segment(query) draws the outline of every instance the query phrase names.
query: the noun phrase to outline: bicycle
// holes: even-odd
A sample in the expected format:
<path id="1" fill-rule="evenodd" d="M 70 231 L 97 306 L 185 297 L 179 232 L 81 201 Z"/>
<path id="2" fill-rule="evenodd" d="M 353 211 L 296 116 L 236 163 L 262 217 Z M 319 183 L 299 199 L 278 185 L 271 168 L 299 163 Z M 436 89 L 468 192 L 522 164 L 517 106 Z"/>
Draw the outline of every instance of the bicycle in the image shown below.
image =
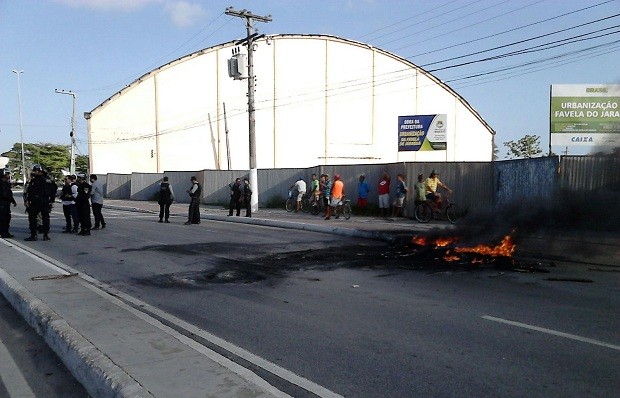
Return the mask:
<path id="1" fill-rule="evenodd" d="M 324 196 L 321 194 L 318 199 L 319 200 L 314 200 L 311 202 L 311 206 L 310 211 L 312 215 L 317 215 L 320 213 L 325 213 L 326 209 L 325 208 Z"/>
<path id="2" fill-rule="evenodd" d="M 285 203 L 285 208 L 287 212 L 292 212 L 296 207 L 296 203 L 298 194 L 296 190 L 289 190 L 289 194 L 287 199 Z M 309 212 L 311 207 L 310 202 L 308 198 L 308 194 L 304 194 L 302 198 L 300 208 L 302 212 L 307 213 Z"/>
<path id="3" fill-rule="evenodd" d="M 350 219 L 352 212 L 351 208 L 350 201 L 349 199 L 345 199 L 343 204 L 339 206 L 341 208 L 343 216 L 344 216 L 346 220 Z"/>
<path id="4" fill-rule="evenodd" d="M 430 201 L 426 201 L 416 206 L 414 212 L 415 219 L 422 223 L 426 223 L 433 219 L 439 219 L 440 216 L 445 216 L 450 223 L 455 224 L 461 218 L 462 214 L 459 207 L 455 203 L 450 202 L 449 197 L 445 197 L 439 210 L 433 209 Z"/>

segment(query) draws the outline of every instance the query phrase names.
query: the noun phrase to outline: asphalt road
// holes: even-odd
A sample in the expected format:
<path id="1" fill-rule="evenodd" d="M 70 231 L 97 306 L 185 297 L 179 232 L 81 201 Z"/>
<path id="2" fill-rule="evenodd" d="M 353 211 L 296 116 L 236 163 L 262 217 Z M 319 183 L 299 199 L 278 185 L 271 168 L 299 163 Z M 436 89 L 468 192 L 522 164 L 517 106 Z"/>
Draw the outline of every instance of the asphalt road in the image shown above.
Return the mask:
<path id="1" fill-rule="evenodd" d="M 31 247 L 230 342 L 340 395 L 352 397 L 466 397 L 475 396 L 606 397 L 619 395 L 620 382 L 617 376 L 620 363 L 620 287 L 618 269 L 566 263 L 540 265 L 550 273 L 522 273 L 504 269 L 438 266 L 401 252 L 396 253 L 384 243 L 309 232 L 209 221 L 199 225 L 183 226 L 185 219 L 173 218 L 171 224 L 158 224 L 156 215 L 104 210 L 108 227 L 87 237 L 61 234 L 62 219 L 58 205 L 53 214 L 51 241 L 26 242 Z M 263 377 L 293 396 L 311 396 L 285 379 L 262 373 Z M 11 230 L 20 239 L 27 236 L 26 220 L 17 207 Z M 246 359 L 236 358 L 243 366 L 254 367 Z"/>

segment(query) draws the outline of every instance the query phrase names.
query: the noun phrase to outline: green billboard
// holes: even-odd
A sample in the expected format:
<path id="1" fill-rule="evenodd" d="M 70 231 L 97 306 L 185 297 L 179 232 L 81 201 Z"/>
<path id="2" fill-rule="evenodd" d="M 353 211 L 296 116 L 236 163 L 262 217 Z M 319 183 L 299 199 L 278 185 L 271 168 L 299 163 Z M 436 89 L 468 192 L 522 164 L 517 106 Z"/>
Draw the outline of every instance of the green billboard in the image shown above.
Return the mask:
<path id="1" fill-rule="evenodd" d="M 551 85 L 550 127 L 551 131 L 551 144 L 565 146 L 583 145 L 620 147 L 620 84 L 589 84 L 569 85 Z"/>

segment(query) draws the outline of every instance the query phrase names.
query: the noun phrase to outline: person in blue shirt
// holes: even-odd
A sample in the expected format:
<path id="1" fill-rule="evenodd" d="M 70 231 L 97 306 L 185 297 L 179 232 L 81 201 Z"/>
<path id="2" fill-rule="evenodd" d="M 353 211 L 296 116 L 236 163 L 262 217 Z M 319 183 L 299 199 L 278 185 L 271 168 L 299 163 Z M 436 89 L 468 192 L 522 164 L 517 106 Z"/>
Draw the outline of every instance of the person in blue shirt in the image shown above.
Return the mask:
<path id="1" fill-rule="evenodd" d="M 359 177 L 358 188 L 358 195 L 357 204 L 363 214 L 366 212 L 368 194 L 370 190 L 369 185 L 365 180 L 365 175 L 361 174 Z"/>
<path id="2" fill-rule="evenodd" d="M 408 190 L 406 185 L 404 179 L 405 178 L 403 174 L 398 174 L 397 177 L 398 181 L 396 189 L 396 199 L 394 200 L 392 217 L 397 217 L 402 215 L 402 208 L 404 204 L 405 197 Z"/>

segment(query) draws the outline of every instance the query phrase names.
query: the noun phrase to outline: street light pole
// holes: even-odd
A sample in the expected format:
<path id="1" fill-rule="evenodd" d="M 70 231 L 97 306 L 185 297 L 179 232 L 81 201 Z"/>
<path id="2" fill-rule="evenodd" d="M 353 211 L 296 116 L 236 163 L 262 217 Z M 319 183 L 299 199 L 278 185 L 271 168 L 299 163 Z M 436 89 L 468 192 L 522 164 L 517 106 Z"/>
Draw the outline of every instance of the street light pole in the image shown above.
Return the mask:
<path id="1" fill-rule="evenodd" d="M 20 75 L 25 71 L 22 70 L 12 70 L 12 72 L 16 74 L 17 78 L 17 89 L 18 99 L 19 119 L 20 131 L 21 149 L 22 173 L 22 179 L 25 187 L 27 173 L 25 163 L 24 149 L 23 132 L 22 112 L 21 99 Z"/>
<path id="2" fill-rule="evenodd" d="M 76 108 L 76 94 L 71 91 L 61 90 L 55 89 L 55 93 L 62 94 L 71 95 L 73 100 L 72 103 L 71 134 L 70 132 L 71 141 L 70 166 L 70 174 L 75 176 L 75 126 L 76 114 L 75 116 Z"/>

